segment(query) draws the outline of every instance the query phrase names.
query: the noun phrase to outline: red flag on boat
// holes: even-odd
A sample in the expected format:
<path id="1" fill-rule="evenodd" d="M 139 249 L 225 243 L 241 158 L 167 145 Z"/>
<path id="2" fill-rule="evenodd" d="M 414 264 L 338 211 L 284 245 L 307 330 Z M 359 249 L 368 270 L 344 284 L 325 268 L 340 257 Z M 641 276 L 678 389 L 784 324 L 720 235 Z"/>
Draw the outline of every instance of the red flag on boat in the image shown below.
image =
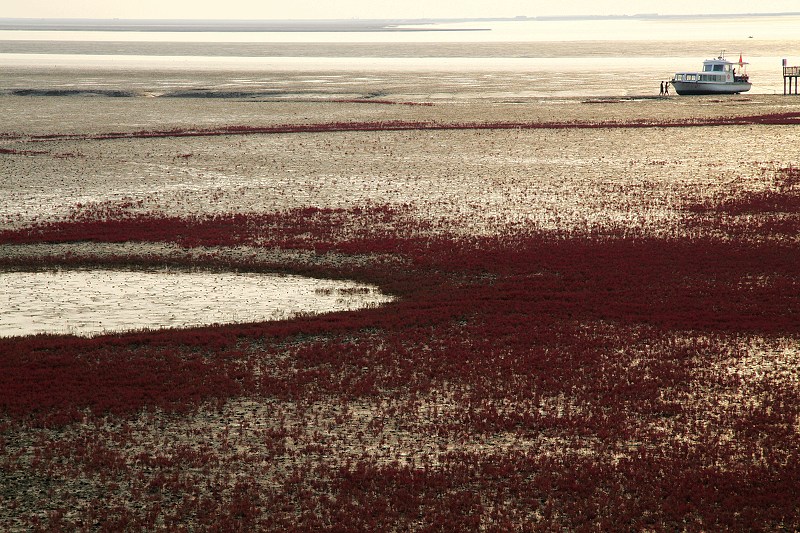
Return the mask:
<path id="1" fill-rule="evenodd" d="M 740 52 L 739 64 L 741 69 L 743 67 L 743 63 L 742 54 Z"/>

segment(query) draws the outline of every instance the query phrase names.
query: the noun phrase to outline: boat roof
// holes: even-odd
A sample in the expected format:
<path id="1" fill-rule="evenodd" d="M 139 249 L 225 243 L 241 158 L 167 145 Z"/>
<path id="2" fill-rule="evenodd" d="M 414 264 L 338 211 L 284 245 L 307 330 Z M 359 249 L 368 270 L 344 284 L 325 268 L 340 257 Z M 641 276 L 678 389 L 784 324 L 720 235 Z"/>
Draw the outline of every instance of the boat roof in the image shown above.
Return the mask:
<path id="1" fill-rule="evenodd" d="M 723 54 L 714 59 L 707 59 L 703 61 L 703 65 L 731 65 L 742 66 L 747 65 L 750 63 L 742 61 L 741 63 L 739 62 L 730 61 L 724 58 L 724 52 Z M 705 73 L 705 69 L 703 69 L 703 72 L 695 71 L 682 71 L 676 73 L 678 74 L 700 74 Z"/>
<path id="2" fill-rule="evenodd" d="M 713 59 L 707 59 L 703 61 L 703 64 L 727 64 L 731 65 L 750 64 L 746 62 L 730 61 L 726 59 L 722 56 L 717 57 L 719 58 Z"/>

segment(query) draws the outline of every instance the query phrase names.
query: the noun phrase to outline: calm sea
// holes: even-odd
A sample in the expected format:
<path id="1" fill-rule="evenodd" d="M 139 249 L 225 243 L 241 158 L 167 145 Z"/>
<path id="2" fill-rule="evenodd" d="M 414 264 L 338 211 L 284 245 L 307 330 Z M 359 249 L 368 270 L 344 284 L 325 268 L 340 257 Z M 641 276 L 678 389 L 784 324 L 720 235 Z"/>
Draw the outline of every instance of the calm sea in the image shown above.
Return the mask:
<path id="1" fill-rule="evenodd" d="M 6 74 L 0 81 L 0 91 L 99 90 L 134 95 L 163 96 L 199 89 L 220 97 L 250 94 L 286 95 L 345 94 L 367 91 L 371 94 L 412 94 L 424 97 L 464 95 L 471 97 L 546 97 L 629 96 L 656 94 L 660 80 L 667 80 L 675 71 L 698 70 L 703 59 L 721 55 L 737 61 L 741 53 L 754 84 L 752 94 L 782 93 L 781 59 L 800 66 L 800 16 L 784 16 L 627 19 L 619 20 L 483 21 L 403 27 L 398 31 L 178 31 L 60 31 L 0 30 L 0 65 Z"/>

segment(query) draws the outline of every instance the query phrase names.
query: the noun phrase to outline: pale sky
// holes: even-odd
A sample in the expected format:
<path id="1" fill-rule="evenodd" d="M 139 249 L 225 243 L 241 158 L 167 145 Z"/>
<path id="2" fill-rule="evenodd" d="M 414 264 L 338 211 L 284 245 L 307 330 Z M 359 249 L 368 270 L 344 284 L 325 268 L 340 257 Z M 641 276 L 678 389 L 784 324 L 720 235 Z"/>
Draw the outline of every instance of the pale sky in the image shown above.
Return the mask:
<path id="1" fill-rule="evenodd" d="M 626 0 L 564 0 L 560 2 L 549 0 L 227 0 L 220 1 L 187 0 L 1 0 L 0 18 L 122 18 L 145 19 L 227 19 L 274 20 L 279 19 L 464 18 L 530 16 L 636 14 L 641 13 L 682 14 L 800 12 L 799 0 Z"/>

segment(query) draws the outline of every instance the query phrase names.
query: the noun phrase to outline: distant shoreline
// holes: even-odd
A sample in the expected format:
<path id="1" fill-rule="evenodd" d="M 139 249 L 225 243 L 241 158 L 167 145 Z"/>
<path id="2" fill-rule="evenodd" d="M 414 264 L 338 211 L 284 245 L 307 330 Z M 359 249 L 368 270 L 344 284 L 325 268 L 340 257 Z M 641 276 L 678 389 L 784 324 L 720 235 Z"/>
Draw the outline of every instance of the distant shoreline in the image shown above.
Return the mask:
<path id="1" fill-rule="evenodd" d="M 297 20 L 213 20 L 191 19 L 74 19 L 0 18 L 0 30 L 53 31 L 126 31 L 149 32 L 417 32 L 488 31 L 488 28 L 443 28 L 435 26 L 441 24 L 536 21 L 635 20 L 706 20 L 710 18 L 794 17 L 800 16 L 800 12 L 778 12 L 772 13 L 665 15 L 655 13 L 630 15 L 541 16 L 533 17 L 524 16 L 491 18 L 371 19 L 319 19 Z"/>
<path id="2" fill-rule="evenodd" d="M 489 28 L 446 28 L 434 27 L 435 21 L 379 21 L 322 20 L 314 21 L 246 21 L 136 20 L 38 19 L 0 19 L 0 30 L 21 31 L 108 31 L 131 32 L 258 32 L 382 32 L 456 32 L 489 31 Z M 402 27 L 412 25 L 418 27 Z"/>

